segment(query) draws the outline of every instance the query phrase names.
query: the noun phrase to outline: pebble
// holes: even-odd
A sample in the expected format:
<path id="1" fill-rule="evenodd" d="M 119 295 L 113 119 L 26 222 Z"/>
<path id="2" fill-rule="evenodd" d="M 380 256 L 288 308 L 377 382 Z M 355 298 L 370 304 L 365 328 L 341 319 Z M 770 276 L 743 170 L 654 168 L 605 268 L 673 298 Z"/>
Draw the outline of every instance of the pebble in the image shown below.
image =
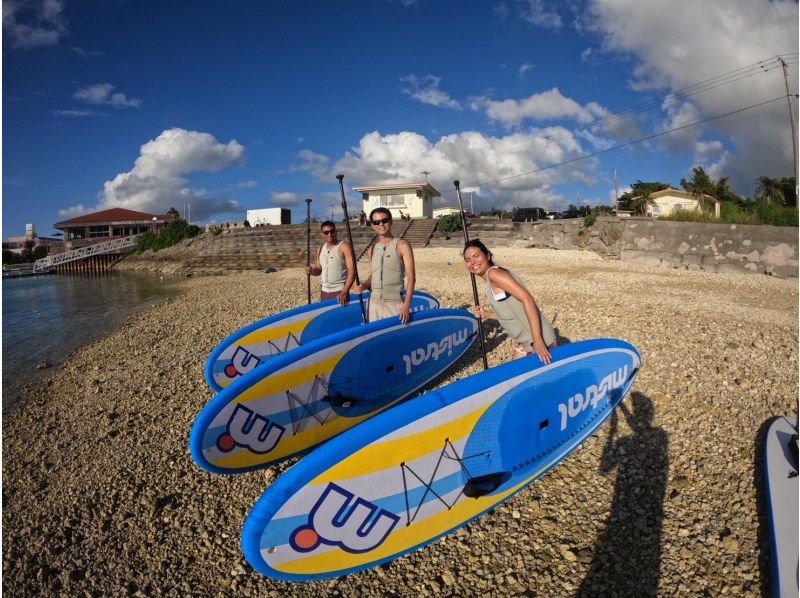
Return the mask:
<path id="1" fill-rule="evenodd" d="M 753 473 L 760 425 L 776 414 L 796 415 L 798 379 L 798 283 L 770 277 L 675 270 L 599 259 L 588 252 L 492 247 L 496 263 L 516 271 L 564 339 L 623 338 L 639 348 L 644 363 L 632 395 L 617 412 L 615 434 L 608 423 L 552 472 L 460 531 L 384 566 L 329 581 L 290 585 L 260 576 L 244 561 L 239 545 L 242 523 L 252 504 L 291 462 L 240 476 L 213 476 L 194 467 L 185 444 L 196 414 L 214 396 L 203 380 L 204 359 L 221 339 L 255 320 L 296 306 L 305 301 L 306 281 L 299 268 L 177 279 L 181 295 L 130 318 L 122 327 L 70 356 L 61 367 L 50 369 L 42 383 L 27 389 L 3 420 L 3 584 L 17 595 L 184 595 L 301 596 L 464 595 L 539 594 L 551 596 L 671 594 L 750 595 L 769 591 L 769 548 L 757 507 L 763 500 L 760 476 Z M 417 288 L 437 295 L 443 307 L 468 307 L 472 302 L 471 285 L 455 248 L 417 250 Z M 501 330 L 486 325 L 489 366 L 508 361 L 514 347 Z M 439 384 L 445 384 L 483 370 L 478 345 Z"/>

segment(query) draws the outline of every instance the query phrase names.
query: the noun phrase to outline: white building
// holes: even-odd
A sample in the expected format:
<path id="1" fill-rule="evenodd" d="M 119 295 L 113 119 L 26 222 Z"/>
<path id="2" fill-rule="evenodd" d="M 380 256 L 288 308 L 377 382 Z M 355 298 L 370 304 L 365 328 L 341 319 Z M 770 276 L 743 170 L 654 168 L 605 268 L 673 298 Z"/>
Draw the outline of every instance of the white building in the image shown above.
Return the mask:
<path id="1" fill-rule="evenodd" d="M 693 211 L 698 211 L 702 209 L 709 210 L 713 209 L 716 218 L 720 217 L 721 202 L 711 196 L 704 194 L 697 196 L 691 193 L 674 189 L 667 189 L 657 192 L 651 193 L 650 198 L 653 203 L 647 207 L 648 214 L 654 217 L 667 216 L 682 210 Z"/>
<path id="2" fill-rule="evenodd" d="M 433 214 L 433 198 L 442 196 L 439 192 L 427 182 L 418 182 L 416 183 L 392 183 L 388 184 L 354 187 L 353 190 L 362 194 L 363 210 L 369 215 L 372 210 L 378 207 L 385 207 L 391 211 L 393 219 L 398 220 L 403 216 L 410 216 L 416 218 L 431 218 Z"/>
<path id="3" fill-rule="evenodd" d="M 247 210 L 246 217 L 251 227 L 267 224 L 274 225 L 291 224 L 291 209 L 279 208 L 270 208 Z"/>
<path id="4" fill-rule="evenodd" d="M 442 207 L 433 209 L 433 218 L 440 218 L 443 216 L 454 214 L 459 214 L 459 209 L 456 207 Z"/>

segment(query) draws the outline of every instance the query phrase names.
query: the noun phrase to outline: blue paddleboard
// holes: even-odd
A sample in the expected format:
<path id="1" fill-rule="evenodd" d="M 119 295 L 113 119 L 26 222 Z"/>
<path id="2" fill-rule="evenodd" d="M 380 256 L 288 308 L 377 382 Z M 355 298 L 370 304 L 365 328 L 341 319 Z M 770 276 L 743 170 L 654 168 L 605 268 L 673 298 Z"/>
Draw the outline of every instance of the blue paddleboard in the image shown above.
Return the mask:
<path id="1" fill-rule="evenodd" d="M 259 320 L 235 332 L 224 340 L 210 353 L 205 366 L 205 377 L 209 386 L 217 392 L 228 386 L 235 380 L 275 356 L 328 335 L 361 325 L 362 317 L 358 295 L 352 294 L 347 306 L 341 307 L 335 299 L 305 305 Z M 438 299 L 426 293 L 415 290 L 410 310 L 414 312 L 439 307 Z M 365 307 L 370 293 L 363 293 Z"/>
<path id="2" fill-rule="evenodd" d="M 416 392 L 451 366 L 471 345 L 478 331 L 478 322 L 470 312 L 456 309 L 434 309 L 412 313 L 410 324 L 404 325 L 396 318 L 387 318 L 345 330 L 308 343 L 271 359 L 225 388 L 200 412 L 190 435 L 190 451 L 198 466 L 214 473 L 235 473 L 253 470 L 306 451 Z"/>
<path id="3" fill-rule="evenodd" d="M 544 366 L 536 355 L 509 362 L 410 400 L 336 437 L 285 472 L 262 495 L 245 521 L 241 540 L 246 560 L 260 573 L 279 580 L 304 581 L 336 577 L 375 566 L 415 550 L 460 527 L 517 493 L 568 456 L 609 417 L 633 384 L 640 367 L 640 355 L 632 345 L 620 340 L 591 340 L 569 344 L 552 350 L 553 363 Z"/>
<path id="4" fill-rule="evenodd" d="M 798 496 L 800 488 L 798 473 L 797 418 L 779 417 L 771 424 L 767 434 L 765 449 L 765 475 L 767 506 L 771 545 L 771 560 L 773 587 L 772 595 L 781 598 L 798 596 L 798 527 L 800 519 L 798 515 Z"/>

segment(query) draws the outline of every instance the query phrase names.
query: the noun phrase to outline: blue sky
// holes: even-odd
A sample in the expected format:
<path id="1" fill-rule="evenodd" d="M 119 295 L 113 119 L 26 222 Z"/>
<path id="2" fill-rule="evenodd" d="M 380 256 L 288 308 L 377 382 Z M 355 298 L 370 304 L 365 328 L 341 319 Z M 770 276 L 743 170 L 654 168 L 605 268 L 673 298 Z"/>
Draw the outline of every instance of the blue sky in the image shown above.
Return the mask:
<path id="1" fill-rule="evenodd" d="M 3 236 L 23 234 L 25 223 L 35 223 L 38 234 L 50 235 L 56 222 L 92 210 L 121 207 L 155 213 L 190 205 L 195 223 L 243 219 L 246 209 L 279 206 L 292 208 L 295 221 L 303 217 L 308 196 L 317 216 L 341 215 L 336 174 L 343 173 L 352 209 L 359 209 L 353 185 L 422 180 L 422 170 L 444 195 L 439 204 L 453 205 L 452 179 L 474 193 L 475 208 L 526 206 L 563 209 L 570 203 L 612 203 L 614 169 L 618 169 L 620 190 L 639 178 L 677 184 L 697 165 L 729 179 L 739 194 L 752 195 L 755 176 L 791 176 L 791 140 L 783 77 L 774 56 L 783 55 L 789 65 L 791 90 L 797 92 L 798 3 L 793 1 L 739 0 L 648 2 L 605 0 L 464 2 L 443 0 L 336 2 L 128 2 L 112 0 L 6 0 L 3 7 Z M 772 99 L 766 105 L 577 161 L 570 160 Z M 671 92 L 708 81 L 705 92 L 675 97 Z"/>

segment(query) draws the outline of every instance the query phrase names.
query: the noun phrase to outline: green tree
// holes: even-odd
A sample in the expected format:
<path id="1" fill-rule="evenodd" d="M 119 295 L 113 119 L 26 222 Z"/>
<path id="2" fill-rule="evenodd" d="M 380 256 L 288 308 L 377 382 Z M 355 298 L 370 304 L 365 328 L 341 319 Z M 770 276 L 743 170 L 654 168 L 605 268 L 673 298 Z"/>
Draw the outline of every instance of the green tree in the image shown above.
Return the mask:
<path id="1" fill-rule="evenodd" d="M 695 196 L 700 196 L 704 194 L 713 195 L 715 190 L 716 182 L 707 174 L 703 168 L 698 166 L 693 168 L 693 177 L 689 180 L 682 178 L 679 183 L 683 189 Z"/>
<path id="2" fill-rule="evenodd" d="M 635 213 L 633 214 L 646 215 L 647 213 L 647 208 L 655 203 L 651 196 L 652 192 L 648 189 L 644 189 L 640 194 L 632 198 L 628 201 L 629 209 Z"/>
<path id="3" fill-rule="evenodd" d="M 767 203 L 783 204 L 785 200 L 784 194 L 779 185 L 779 180 L 771 178 L 767 176 L 762 176 L 755 180 L 757 184 L 755 189 L 754 198 Z"/>
<path id="4" fill-rule="evenodd" d="M 22 262 L 29 263 L 33 261 L 33 252 L 35 241 L 31 239 L 26 239 L 21 255 L 22 257 Z"/>
<path id="5" fill-rule="evenodd" d="M 644 193 L 651 194 L 662 190 L 672 188 L 669 184 L 657 181 L 651 182 L 645 182 L 638 180 L 631 184 L 631 190 L 624 193 L 619 197 L 618 202 L 619 209 L 626 210 L 635 211 L 630 201 Z"/>
<path id="6" fill-rule="evenodd" d="M 794 177 L 783 177 L 778 180 L 778 185 L 784 196 L 784 205 L 788 207 L 797 207 L 796 181 Z"/>
<path id="7" fill-rule="evenodd" d="M 176 217 L 180 217 L 180 215 L 178 211 L 173 207 L 169 207 L 171 208 L 167 211 L 167 215 L 171 215 Z"/>

